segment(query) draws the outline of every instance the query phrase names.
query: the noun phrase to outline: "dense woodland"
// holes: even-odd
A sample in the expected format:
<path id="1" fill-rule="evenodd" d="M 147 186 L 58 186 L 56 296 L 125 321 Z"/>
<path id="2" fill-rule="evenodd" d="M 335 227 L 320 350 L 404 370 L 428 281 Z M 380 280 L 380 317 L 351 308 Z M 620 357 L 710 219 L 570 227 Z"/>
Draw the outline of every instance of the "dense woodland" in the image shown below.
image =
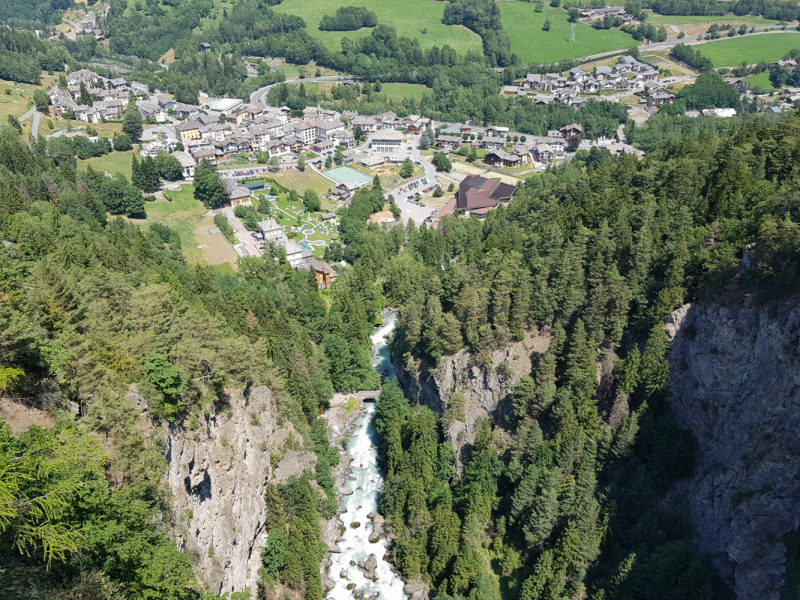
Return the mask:
<path id="1" fill-rule="evenodd" d="M 528 71 L 509 55 L 493 8 L 483 1 L 451 3 L 447 18 L 486 33 L 484 53 L 460 56 L 448 47 L 425 49 L 383 24 L 359 41 L 344 39 L 341 52 L 330 52 L 307 34 L 303 20 L 272 12 L 274 2 L 240 1 L 208 41 L 229 59 L 197 54 L 194 30 L 213 3 L 173 0 L 169 12 L 153 1 L 125 16 L 125 0 L 115 0 L 105 25 L 114 51 L 155 59 L 174 46 L 179 57 L 167 73 L 141 60 L 132 78 L 163 86 L 188 103 L 200 90 L 239 96 L 281 78 L 272 72 L 246 79 L 239 58 L 242 53 L 310 61 L 366 78 L 357 96 L 338 88 L 339 98 L 307 94 L 301 86 L 275 86 L 269 100 L 296 109 L 315 103 L 368 113 L 386 110 L 508 126 L 533 135 L 577 121 L 588 138 L 611 133 L 623 122 L 628 140 L 649 152 L 643 159 L 596 149 L 577 153 L 573 162 L 527 179 L 508 208 L 492 211 L 486 220 L 447 218 L 435 228 L 368 226 L 367 217 L 386 207 L 379 185 L 361 189 L 340 213 L 341 244 L 328 247 L 324 258 L 349 263 L 330 290 L 318 290 L 314 278 L 291 268 L 280 251 L 262 258 L 240 259 L 235 275 L 186 262 L 178 232 L 160 224 L 137 225 L 148 209 L 141 192 L 176 166 L 165 158 L 134 163 L 134 181 L 78 170 L 75 157 L 107 153 L 108 142 L 22 140 L 13 124 L 0 129 L 0 238 L 10 243 L 0 247 L 0 392 L 53 414 L 55 426 L 14 435 L 0 424 L 0 596 L 15 599 L 197 599 L 210 597 L 167 531 L 176 520 L 162 475 L 165 465 L 158 426 L 182 426 L 227 406 L 227 389 L 269 385 L 285 417 L 317 455 L 315 470 L 266 489 L 268 540 L 259 574 L 265 591 L 280 585 L 320 600 L 321 522 L 337 511 L 333 469 L 340 459 L 318 414 L 335 392 L 375 388 L 380 382 L 369 361 L 369 335 L 386 305 L 401 311 L 392 349 L 407 369 L 436 369 L 443 357 L 467 348 L 475 365 L 506 375 L 507 365 L 492 365 L 488 353 L 534 332 L 551 336 L 549 349 L 515 388 L 506 417 L 485 421 L 474 443 L 463 450 L 464 473 L 455 473 L 456 452 L 444 435 L 449 423 L 463 418 L 463 396 L 454 393 L 441 414 L 409 404 L 395 383 L 384 386 L 375 415 L 387 477 L 381 508 L 397 538 L 391 556 L 406 578 L 427 580 L 440 600 L 499 600 L 725 598 L 728 593 L 706 557 L 697 552 L 686 504 L 665 494 L 694 468 L 695 442 L 678 428 L 669 411 L 669 371 L 663 322 L 676 306 L 733 285 L 777 296 L 800 285 L 799 204 L 800 117 L 788 111 L 776 123 L 747 112 L 735 119 L 687 118 L 684 109 L 733 104 L 716 75 L 706 74 L 641 127 L 627 121 L 623 107 L 599 101 L 579 110 L 496 96 L 499 86 Z M 0 77 L 36 83 L 43 70 L 78 67 L 104 51 L 90 40 L 45 42 L 28 33 L 4 29 L 0 34 Z M 420 101 L 385 101 L 375 81 L 410 81 L 432 88 Z M 215 207 L 225 193 L 212 166 L 198 166 L 196 198 Z M 123 394 L 134 382 L 149 406 L 144 417 Z M 608 422 L 613 401 L 630 407 L 621 422 Z M 598 364 L 612 384 L 597 390 Z M 501 75 L 488 67 L 509 64 Z"/>

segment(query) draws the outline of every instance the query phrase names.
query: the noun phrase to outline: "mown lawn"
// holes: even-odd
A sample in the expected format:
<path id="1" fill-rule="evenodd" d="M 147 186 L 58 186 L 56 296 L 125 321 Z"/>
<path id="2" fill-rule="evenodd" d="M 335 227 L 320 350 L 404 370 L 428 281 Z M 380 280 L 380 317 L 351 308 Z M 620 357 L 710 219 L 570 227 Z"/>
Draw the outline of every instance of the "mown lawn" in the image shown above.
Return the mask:
<path id="1" fill-rule="evenodd" d="M 769 78 L 769 72 L 765 72 L 756 75 L 752 75 L 747 77 L 747 81 L 751 88 L 759 87 L 768 90 L 774 88 Z"/>
<path id="2" fill-rule="evenodd" d="M 504 29 L 508 34 L 512 44 L 512 51 L 519 55 L 524 63 L 550 63 L 630 47 L 637 44 L 631 36 L 619 30 L 596 30 L 588 25 L 579 22 L 576 26 L 576 44 L 570 44 L 571 25 L 568 21 L 568 14 L 564 9 L 545 6 L 543 12 L 535 13 L 535 3 L 529 2 L 506 1 L 498 2 Z M 552 22 L 550 31 L 542 31 L 542 26 L 547 18 Z"/>
<path id="3" fill-rule="evenodd" d="M 145 208 L 147 215 L 147 219 L 130 219 L 130 221 L 146 227 L 155 222 L 166 225 L 177 231 L 180 236 L 183 254 L 190 264 L 228 265 L 227 270 L 235 263 L 238 257 L 235 251 L 222 234 L 211 235 L 209 231 L 216 228 L 213 217 L 205 216 L 208 211 L 200 202 L 193 197 L 193 186 L 183 186 L 180 192 L 166 192 L 172 201 L 163 200 L 146 204 Z"/>
<path id="4" fill-rule="evenodd" d="M 711 59 L 715 67 L 731 67 L 739 65 L 743 62 L 751 64 L 763 61 L 772 62 L 780 59 L 791 49 L 800 48 L 800 35 L 796 33 L 782 33 L 778 34 L 750 35 L 727 38 L 696 46 L 695 49 L 699 49 L 703 55 Z"/>
<path id="5" fill-rule="evenodd" d="M 85 160 L 78 160 L 78 170 L 86 170 L 87 165 L 91 165 L 94 170 L 101 174 L 107 172 L 113 176 L 119 173 L 123 173 L 130 181 L 132 173 L 132 162 L 133 150 L 129 151 L 119 152 L 114 151 L 104 156 L 92 158 Z"/>
<path id="6" fill-rule="evenodd" d="M 285 0 L 276 8 L 276 12 L 298 15 L 305 20 L 308 33 L 319 39 L 329 48 L 340 50 L 342 37 L 353 39 L 372 33 L 370 28 L 344 32 L 319 31 L 318 27 L 321 19 L 326 14 L 333 16 L 339 6 L 362 6 L 377 13 L 379 23 L 393 26 L 399 35 L 417 38 L 423 48 L 448 44 L 458 52 L 463 54 L 470 50 L 480 51 L 482 46 L 479 36 L 463 27 L 442 25 L 441 21 L 446 3 L 432 0 L 408 0 L 401 2 L 386 0 L 360 0 L 356 2 L 337 0 Z M 427 33 L 423 34 L 422 29 L 427 29 Z"/>
<path id="7" fill-rule="evenodd" d="M 404 98 L 412 98 L 417 101 L 422 100 L 422 96 L 426 91 L 430 94 L 433 94 L 433 90 L 428 89 L 423 85 L 419 85 L 415 83 L 382 83 L 381 88 L 380 95 L 397 100 L 401 100 Z"/>
<path id="8" fill-rule="evenodd" d="M 266 174 L 265 177 L 273 179 L 278 183 L 291 190 L 293 189 L 301 195 L 308 189 L 312 189 L 320 195 L 326 194 L 336 186 L 332 183 L 308 167 L 303 173 L 294 169 L 275 172 Z M 324 209 L 331 210 L 336 206 L 322 198 L 322 204 Z"/>

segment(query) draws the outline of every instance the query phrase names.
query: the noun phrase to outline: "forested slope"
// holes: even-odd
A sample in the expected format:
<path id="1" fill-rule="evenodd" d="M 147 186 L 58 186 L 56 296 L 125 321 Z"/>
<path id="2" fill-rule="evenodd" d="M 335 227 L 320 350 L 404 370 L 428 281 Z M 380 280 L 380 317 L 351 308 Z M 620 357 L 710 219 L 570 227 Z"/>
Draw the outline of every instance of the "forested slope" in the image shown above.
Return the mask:
<path id="1" fill-rule="evenodd" d="M 331 517 L 337 505 L 331 468 L 338 462 L 338 452 L 329 444 L 325 422 L 316 418 L 335 390 L 374 389 L 376 376 L 369 366 L 368 336 L 383 301 L 372 264 L 360 261 L 341 275 L 333 295 L 324 300 L 313 277 L 271 257 L 241 261 L 237 275 L 220 275 L 206 266 L 186 264 L 177 232 L 156 224 L 145 230 L 121 218 L 110 220 L 106 213 L 116 202 L 114 179 L 75 169 L 75 157 L 53 157 L 49 143 L 24 145 L 16 129 L 7 126 L 0 131 L 0 287 L 0 394 L 54 414 L 55 426 L 48 431 L 35 427 L 16 437 L 0 423 L 0 596 L 7 598 L 206 598 L 203 573 L 195 577 L 191 553 L 180 550 L 168 534 L 168 524 L 179 530 L 192 520 L 185 510 L 176 515 L 163 476 L 167 468 L 161 425 L 168 424 L 199 440 L 198 426 L 236 410 L 231 396 L 266 384 L 272 401 L 253 403 L 242 416 L 254 427 L 264 418 L 267 430 L 290 422 L 295 433 L 290 446 L 317 454 L 311 471 L 278 485 L 272 482 L 258 498 L 267 516 L 256 527 L 283 539 L 291 552 L 267 564 L 261 578 L 265 586 L 283 585 L 320 599 L 320 517 Z M 257 449 L 236 445 L 234 436 L 221 446 L 244 453 L 228 460 L 255 460 L 254 452 L 270 452 L 269 443 Z M 131 401 L 128 392 L 131 383 L 137 384 L 142 402 Z M 270 460 L 255 469 L 262 484 Z M 213 543 L 236 544 L 234 533 Z M 246 581 L 233 581 L 237 593 Z"/>
<path id="2" fill-rule="evenodd" d="M 409 249 L 386 266 L 387 299 L 401 307 L 394 347 L 400 365 L 416 377 L 420 364 L 434 375 L 460 348 L 468 348 L 474 370 L 510 377 L 509 367 L 491 356 L 533 327 L 550 330 L 551 342 L 529 376 L 521 378 L 508 401 L 514 417 L 486 419 L 470 448 L 463 478 L 453 476 L 454 450 L 434 412 L 409 406 L 397 388 L 386 388 L 379 402 L 376 425 L 385 445 L 388 475 L 382 506 L 397 535 L 396 561 L 406 575 L 428 580 L 438 597 L 518 598 L 530 600 L 570 597 L 615 598 L 724 598 L 735 584 L 730 570 L 720 574 L 696 547 L 688 502 L 668 490 L 695 471 L 697 442 L 673 417 L 669 401 L 672 390 L 664 320 L 685 301 L 704 297 L 728 286 L 776 296 L 796 290 L 800 275 L 797 193 L 798 119 L 794 113 L 775 126 L 755 121 L 732 123 L 719 132 L 703 127 L 656 139 L 646 159 L 590 153 L 584 170 L 578 161 L 528 180 L 509 207 L 491 212 L 484 223 L 446 218 L 438 230 L 408 231 Z M 463 419 L 463 396 L 473 384 L 457 384 L 441 393 L 442 420 Z"/>

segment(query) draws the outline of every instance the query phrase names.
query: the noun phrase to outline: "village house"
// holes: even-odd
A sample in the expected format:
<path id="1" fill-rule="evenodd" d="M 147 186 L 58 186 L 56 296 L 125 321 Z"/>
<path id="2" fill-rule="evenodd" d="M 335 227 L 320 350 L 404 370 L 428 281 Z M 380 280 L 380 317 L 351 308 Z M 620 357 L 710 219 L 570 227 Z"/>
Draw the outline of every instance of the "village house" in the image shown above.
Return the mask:
<path id="1" fill-rule="evenodd" d="M 156 100 L 161 107 L 166 111 L 174 108 L 177 102 L 168 96 L 161 94 L 156 95 Z"/>
<path id="2" fill-rule="evenodd" d="M 183 176 L 185 180 L 194 176 L 195 168 L 197 163 L 191 155 L 186 152 L 180 151 L 176 151 L 171 155 L 179 161 L 183 169 Z"/>
<path id="3" fill-rule="evenodd" d="M 189 118 L 194 114 L 199 112 L 199 107 L 194 105 L 176 102 L 173 108 L 173 112 L 174 116 L 180 119 L 184 119 Z"/>
<path id="4" fill-rule="evenodd" d="M 251 146 L 254 152 L 266 152 L 269 143 L 271 139 L 268 129 L 262 125 L 254 125 L 248 129 L 251 136 Z"/>
<path id="5" fill-rule="evenodd" d="M 341 121 L 319 120 L 312 121 L 315 128 L 315 141 L 323 141 L 330 140 L 333 134 L 339 132 L 344 132 L 345 130 L 344 124 Z"/>
<path id="6" fill-rule="evenodd" d="M 436 141 L 439 148 L 453 151 L 457 151 L 461 146 L 463 142 L 461 136 L 449 135 L 439 135 Z"/>
<path id="7" fill-rule="evenodd" d="M 330 135 L 330 139 L 337 145 L 343 147 L 347 149 L 351 148 L 355 146 L 355 139 L 352 133 L 342 130 L 340 131 L 333 131 Z"/>
<path id="8" fill-rule="evenodd" d="M 418 134 L 425 130 L 429 129 L 434 130 L 434 124 L 433 120 L 415 115 L 409 115 L 407 122 L 407 127 L 410 133 Z"/>
<path id="9" fill-rule="evenodd" d="M 354 132 L 357 127 L 360 127 L 363 132 L 368 133 L 377 131 L 378 127 L 377 120 L 373 117 L 367 116 L 363 116 L 359 115 L 352 120 L 350 124 Z"/>
<path id="10" fill-rule="evenodd" d="M 78 86 L 82 83 L 86 88 L 90 87 L 100 79 L 100 76 L 88 69 L 82 69 L 66 75 L 67 86 Z"/>
<path id="11" fill-rule="evenodd" d="M 189 146 L 189 151 L 193 158 L 199 163 L 204 160 L 213 163 L 217 163 L 217 157 L 215 147 L 208 145 L 195 145 L 190 147 Z"/>
<path id="12" fill-rule="evenodd" d="M 229 205 L 234 208 L 238 206 L 252 206 L 250 191 L 248 189 L 238 185 L 235 180 L 227 178 L 222 178 L 228 192 Z"/>
<path id="13" fill-rule="evenodd" d="M 336 271 L 326 262 L 313 259 L 308 262 L 309 271 L 315 274 L 317 284 L 319 288 L 329 288 L 337 276 Z"/>

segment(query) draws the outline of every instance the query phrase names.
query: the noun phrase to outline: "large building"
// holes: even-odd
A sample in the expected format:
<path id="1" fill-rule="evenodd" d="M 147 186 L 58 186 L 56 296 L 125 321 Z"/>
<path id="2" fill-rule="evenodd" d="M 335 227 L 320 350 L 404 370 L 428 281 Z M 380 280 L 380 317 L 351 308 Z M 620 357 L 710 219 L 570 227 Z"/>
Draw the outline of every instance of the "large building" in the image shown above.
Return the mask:
<path id="1" fill-rule="evenodd" d="M 371 135 L 369 145 L 370 149 L 374 152 L 383 155 L 395 154 L 401 151 L 403 140 L 403 132 L 391 130 L 381 130 Z"/>
<path id="2" fill-rule="evenodd" d="M 459 185 L 459 190 L 456 208 L 459 214 L 483 218 L 490 211 L 496 208 L 498 204 L 507 204 L 517 190 L 516 186 L 504 183 L 498 178 L 488 179 L 480 176 L 469 175 Z"/>

